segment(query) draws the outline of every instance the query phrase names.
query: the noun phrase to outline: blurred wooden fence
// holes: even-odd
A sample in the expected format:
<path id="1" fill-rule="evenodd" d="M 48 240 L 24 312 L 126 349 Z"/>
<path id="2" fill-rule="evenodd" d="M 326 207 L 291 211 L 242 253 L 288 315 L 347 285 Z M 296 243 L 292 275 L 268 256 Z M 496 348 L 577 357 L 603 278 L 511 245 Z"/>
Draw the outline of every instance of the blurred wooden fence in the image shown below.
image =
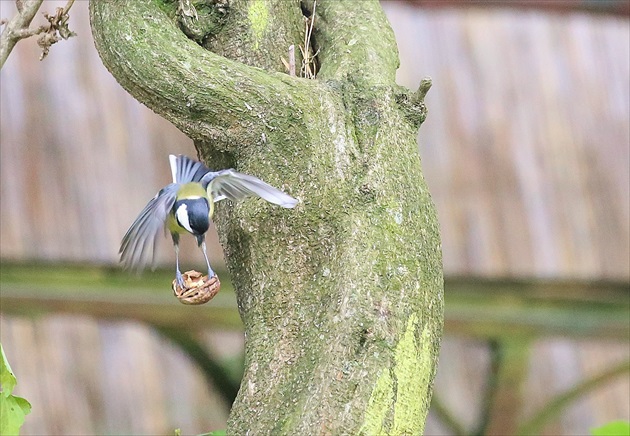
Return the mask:
<path id="1" fill-rule="evenodd" d="M 425 174 L 439 209 L 446 276 L 549 278 L 621 282 L 621 304 L 630 273 L 630 126 L 630 34 L 627 18 L 579 13 L 559 15 L 498 9 L 426 10 L 386 1 L 385 6 L 397 36 L 401 57 L 400 82 L 415 89 L 424 75 L 432 76 L 435 84 L 426 98 L 430 113 L 418 136 Z M 169 179 L 167 153 L 196 154 L 189 139 L 126 95 L 102 66 L 91 41 L 85 2 L 77 2 L 71 12 L 71 27 L 79 36 L 54 46 L 49 57 L 40 64 L 35 41 L 21 42 L 0 74 L 0 251 L 3 264 L 1 340 L 19 379 L 18 392 L 35 405 L 24 428 L 24 434 L 158 434 L 181 427 L 185 434 L 222 428 L 228 409 L 216 390 L 206 386 L 202 372 L 177 348 L 144 324 L 63 315 L 23 316 L 6 309 L 10 300 L 43 289 L 57 290 L 51 301 L 73 301 L 79 289 L 92 290 L 88 282 L 65 294 L 52 284 L 63 268 L 21 270 L 22 284 L 7 278 L 8 261 L 116 264 L 119 239 L 145 202 Z M 555 335 L 537 335 L 526 344 L 502 350 L 516 362 L 521 361 L 522 397 L 521 409 L 504 413 L 508 419 L 523 421 L 555 395 L 627 359 L 630 354 L 623 335 L 583 340 Z M 444 342 L 436 389 L 441 404 L 469 430 L 479 424 L 489 367 L 497 360 L 496 346 L 469 332 L 452 330 Z M 544 427 L 544 434 L 582 434 L 604 421 L 630 417 L 629 381 L 627 376 L 606 385 L 567 408 L 561 416 Z M 235 358 L 242 346 L 241 335 L 211 328 L 196 332 L 217 358 Z M 452 433 L 439 412 L 432 415 L 427 427 L 428 434 Z M 185 265 L 199 264 L 193 242 L 182 247 Z M 159 264 L 173 268 L 171 248 L 163 243 Z M 466 310 L 468 303 L 454 300 L 445 310 Z M 213 237 L 213 263 L 221 262 L 221 249 Z M 10 16 L 10 2 L 0 2 L 0 16 Z M 94 271 L 93 282 L 109 274 L 107 268 Z M 141 304 L 146 297 L 132 292 L 130 302 Z M 145 279 L 168 295 L 167 286 Z M 132 291 L 139 286 L 126 283 L 119 289 Z M 53 10 L 57 2 L 44 2 L 44 9 Z M 91 304 L 103 308 L 106 302 L 97 299 Z M 228 293 L 226 306 L 235 307 Z"/>

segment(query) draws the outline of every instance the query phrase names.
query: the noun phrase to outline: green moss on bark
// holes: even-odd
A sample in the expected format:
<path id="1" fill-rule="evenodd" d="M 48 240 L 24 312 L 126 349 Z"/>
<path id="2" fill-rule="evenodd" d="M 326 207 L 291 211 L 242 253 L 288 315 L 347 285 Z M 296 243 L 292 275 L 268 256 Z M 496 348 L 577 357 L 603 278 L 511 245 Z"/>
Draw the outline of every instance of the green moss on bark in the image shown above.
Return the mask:
<path id="1" fill-rule="evenodd" d="M 263 37 L 269 26 L 269 12 L 265 0 L 253 0 L 249 5 L 247 14 L 252 32 L 253 46 L 253 50 L 258 50 Z"/>

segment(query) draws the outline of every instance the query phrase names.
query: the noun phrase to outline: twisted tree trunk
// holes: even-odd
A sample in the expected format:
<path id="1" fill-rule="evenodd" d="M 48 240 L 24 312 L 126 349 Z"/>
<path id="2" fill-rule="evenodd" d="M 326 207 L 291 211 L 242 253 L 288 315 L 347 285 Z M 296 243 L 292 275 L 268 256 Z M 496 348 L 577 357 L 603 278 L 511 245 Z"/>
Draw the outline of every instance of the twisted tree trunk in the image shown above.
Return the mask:
<path id="1" fill-rule="evenodd" d="M 253 199 L 234 205 L 220 202 L 215 220 L 237 292 L 239 308 L 246 330 L 246 369 L 227 429 L 236 434 L 421 434 L 431 397 L 442 326 L 443 296 L 440 244 L 434 207 L 422 176 L 415 133 L 426 114 L 422 100 L 426 86 L 415 94 L 394 84 L 398 58 L 393 34 L 377 1 L 318 0 L 315 10 L 314 45 L 321 68 L 315 81 L 285 75 L 282 58 L 286 59 L 289 45 L 304 44 L 304 13 L 311 14 L 314 3 L 282 0 L 233 0 L 195 1 L 197 18 L 186 0 L 91 1 L 91 21 L 97 48 L 107 68 L 133 96 L 167 119 L 194 140 L 200 156 L 211 168 L 231 167 L 258 176 L 301 200 L 295 210 L 284 210 Z"/>

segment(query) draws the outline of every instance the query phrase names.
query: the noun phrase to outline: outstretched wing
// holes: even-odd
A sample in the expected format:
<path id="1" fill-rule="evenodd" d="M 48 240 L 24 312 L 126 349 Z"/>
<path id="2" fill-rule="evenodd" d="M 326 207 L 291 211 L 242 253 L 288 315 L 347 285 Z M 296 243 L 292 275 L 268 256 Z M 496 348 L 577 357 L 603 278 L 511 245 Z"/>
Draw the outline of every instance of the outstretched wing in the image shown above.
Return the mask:
<path id="1" fill-rule="evenodd" d="M 215 172 L 210 172 L 203 176 L 201 180 L 202 185 L 207 186 L 207 190 L 214 202 L 216 202 L 226 198 L 235 201 L 248 197 L 255 196 L 259 197 L 269 202 L 285 208 L 294 208 L 299 201 L 278 189 L 253 176 L 237 172 L 231 169 Z"/>
<path id="2" fill-rule="evenodd" d="M 173 183 L 162 189 L 144 208 L 123 237 L 119 251 L 120 255 L 120 259 L 125 269 L 132 269 L 140 272 L 149 263 L 153 263 L 157 246 L 157 242 L 164 225 L 166 219 L 175 202 L 177 191 L 180 185 Z"/>
<path id="3" fill-rule="evenodd" d="M 170 166 L 173 179 L 173 183 L 178 183 L 183 184 L 191 182 L 199 182 L 205 174 L 210 171 L 203 163 L 194 160 L 186 156 L 182 155 L 174 156 L 176 155 L 169 155 Z"/>

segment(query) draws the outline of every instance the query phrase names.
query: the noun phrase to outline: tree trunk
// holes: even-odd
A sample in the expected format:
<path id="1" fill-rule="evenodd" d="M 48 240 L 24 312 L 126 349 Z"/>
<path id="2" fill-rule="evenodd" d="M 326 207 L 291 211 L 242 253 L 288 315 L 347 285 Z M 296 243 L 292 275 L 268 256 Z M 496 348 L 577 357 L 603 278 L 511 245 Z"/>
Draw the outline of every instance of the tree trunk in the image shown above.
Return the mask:
<path id="1" fill-rule="evenodd" d="M 427 86 L 413 94 L 394 83 L 398 59 L 393 33 L 377 1 L 321 0 L 315 3 L 281 0 L 196 1 L 198 21 L 174 0 L 118 0 L 90 2 L 91 22 L 97 48 L 107 68 L 134 97 L 170 121 L 195 141 L 200 157 L 212 168 L 233 167 L 281 188 L 301 201 L 295 209 L 288 210 L 250 199 L 238 204 L 218 203 L 215 220 L 235 287 L 246 334 L 245 374 L 227 425 L 230 434 L 418 434 L 423 431 L 435 372 L 443 319 L 443 284 L 439 235 L 435 210 L 423 179 L 416 143 L 417 130 L 426 113 L 422 100 Z M 314 42 L 321 68 L 315 81 L 285 75 L 282 58 L 288 59 L 288 46 L 303 44 L 305 27 L 303 9 L 308 16 L 315 7 Z"/>

